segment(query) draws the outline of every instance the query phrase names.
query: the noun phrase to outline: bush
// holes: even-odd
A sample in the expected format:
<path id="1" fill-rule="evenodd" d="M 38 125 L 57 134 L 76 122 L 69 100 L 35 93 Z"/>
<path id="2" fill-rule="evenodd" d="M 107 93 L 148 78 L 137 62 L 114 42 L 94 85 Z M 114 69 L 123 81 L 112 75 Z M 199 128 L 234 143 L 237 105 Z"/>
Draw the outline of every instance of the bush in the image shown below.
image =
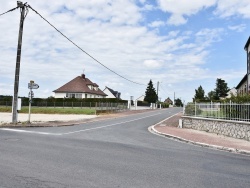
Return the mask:
<path id="1" fill-rule="evenodd" d="M 195 114 L 197 115 L 201 114 L 202 110 L 197 106 L 196 107 L 196 114 L 195 112 L 195 104 L 191 103 L 188 103 L 185 107 L 185 115 L 194 116 Z"/>

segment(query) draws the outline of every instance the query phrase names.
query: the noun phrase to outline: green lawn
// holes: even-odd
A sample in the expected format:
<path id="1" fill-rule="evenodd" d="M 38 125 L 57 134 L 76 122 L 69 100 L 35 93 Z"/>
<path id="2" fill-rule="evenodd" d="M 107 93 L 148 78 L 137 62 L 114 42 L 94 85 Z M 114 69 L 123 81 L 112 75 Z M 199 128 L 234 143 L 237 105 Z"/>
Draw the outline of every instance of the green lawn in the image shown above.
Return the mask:
<path id="1" fill-rule="evenodd" d="M 53 108 L 35 107 L 31 107 L 31 113 L 51 114 L 82 114 L 91 115 L 95 114 L 95 109 L 83 108 Z M 0 112 L 12 112 L 12 107 L 0 107 Z M 29 112 L 29 108 L 27 107 L 22 107 L 21 111 L 18 112 L 21 113 L 27 113 Z"/>

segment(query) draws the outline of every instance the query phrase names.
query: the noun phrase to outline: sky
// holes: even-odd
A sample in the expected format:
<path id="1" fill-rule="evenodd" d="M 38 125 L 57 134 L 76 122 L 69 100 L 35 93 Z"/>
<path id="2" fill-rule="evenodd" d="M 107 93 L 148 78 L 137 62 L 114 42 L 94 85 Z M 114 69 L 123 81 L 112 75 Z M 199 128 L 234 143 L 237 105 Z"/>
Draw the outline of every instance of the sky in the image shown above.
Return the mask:
<path id="1" fill-rule="evenodd" d="M 132 95 L 135 100 L 145 93 L 148 84 L 151 79 L 161 101 L 169 97 L 172 99 L 179 98 L 185 103 L 191 101 L 195 94 L 195 90 L 201 85 L 206 94 L 215 88 L 216 79 L 220 78 L 226 81 L 229 88 L 235 87 L 246 73 L 246 54 L 244 47 L 250 35 L 250 0 L 118 0 L 99 0 L 75 1 L 59 0 L 55 1 L 47 0 L 34 0 L 26 2 L 70 39 L 85 51 L 104 65 L 126 79 L 118 76 L 92 59 L 68 41 L 30 8 L 24 22 L 19 84 L 19 97 L 28 96 L 29 91 L 28 84 L 33 79 L 40 87 L 34 91 L 34 97 L 45 98 L 54 95 L 53 91 L 83 73 L 93 82 L 97 83 L 100 89 L 104 90 L 106 86 L 121 93 L 121 99 L 128 100 Z M 0 95 L 14 95 L 14 82 L 18 37 L 20 17 L 20 10 L 18 9 L 0 16 Z M 0 14 L 18 6 L 15 0 L 0 0 Z"/>

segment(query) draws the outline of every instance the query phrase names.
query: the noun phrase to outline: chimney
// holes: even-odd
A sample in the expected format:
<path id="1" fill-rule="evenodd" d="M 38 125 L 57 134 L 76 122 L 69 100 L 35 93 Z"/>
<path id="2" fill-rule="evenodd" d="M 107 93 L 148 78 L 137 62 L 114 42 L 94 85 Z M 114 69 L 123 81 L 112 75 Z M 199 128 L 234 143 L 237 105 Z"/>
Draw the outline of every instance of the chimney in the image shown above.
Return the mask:
<path id="1" fill-rule="evenodd" d="M 84 80 L 85 78 L 85 74 L 83 74 L 81 75 Z"/>

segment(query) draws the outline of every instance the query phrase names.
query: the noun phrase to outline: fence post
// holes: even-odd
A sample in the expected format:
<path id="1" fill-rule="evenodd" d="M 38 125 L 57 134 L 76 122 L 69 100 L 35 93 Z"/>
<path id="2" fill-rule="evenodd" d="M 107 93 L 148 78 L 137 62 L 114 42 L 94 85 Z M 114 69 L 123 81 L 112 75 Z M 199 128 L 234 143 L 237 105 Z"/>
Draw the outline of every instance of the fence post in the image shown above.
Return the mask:
<path id="1" fill-rule="evenodd" d="M 196 100 L 195 102 L 195 118 L 196 116 Z"/>
<path id="2" fill-rule="evenodd" d="M 54 103 L 54 109 L 55 107 L 55 101 Z"/>
<path id="3" fill-rule="evenodd" d="M 73 101 L 72 103 L 72 110 L 73 108 Z"/>

